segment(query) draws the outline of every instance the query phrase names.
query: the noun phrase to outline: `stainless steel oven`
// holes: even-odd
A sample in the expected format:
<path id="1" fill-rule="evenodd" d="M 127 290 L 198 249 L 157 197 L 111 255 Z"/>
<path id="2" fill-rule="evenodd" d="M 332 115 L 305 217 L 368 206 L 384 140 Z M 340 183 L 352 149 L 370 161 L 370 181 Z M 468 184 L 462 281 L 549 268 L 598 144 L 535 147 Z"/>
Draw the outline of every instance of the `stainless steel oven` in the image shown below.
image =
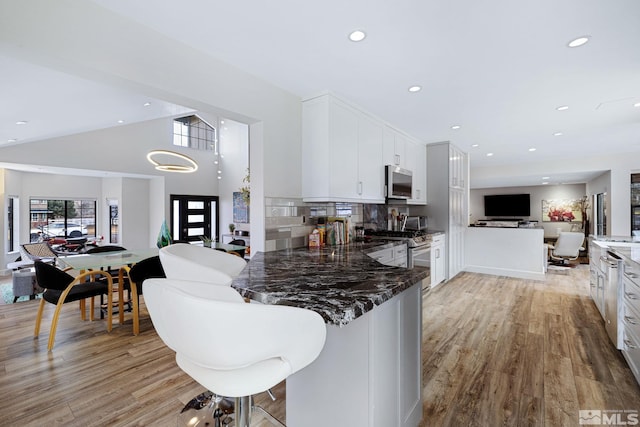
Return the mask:
<path id="1" fill-rule="evenodd" d="M 431 245 L 430 241 L 415 247 L 409 247 L 408 262 L 409 269 L 415 267 L 413 266 L 431 267 Z"/>

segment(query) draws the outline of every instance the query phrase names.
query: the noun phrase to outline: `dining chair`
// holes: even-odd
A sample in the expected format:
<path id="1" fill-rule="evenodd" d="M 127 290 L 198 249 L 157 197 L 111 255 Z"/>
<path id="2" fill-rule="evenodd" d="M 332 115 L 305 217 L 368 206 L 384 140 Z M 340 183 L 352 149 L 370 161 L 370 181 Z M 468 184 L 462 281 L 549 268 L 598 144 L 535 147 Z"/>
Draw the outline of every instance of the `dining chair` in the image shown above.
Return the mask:
<path id="1" fill-rule="evenodd" d="M 115 245 L 105 245 L 101 246 L 97 246 L 89 248 L 85 253 L 90 255 L 95 254 L 126 251 L 127 249 L 121 246 Z M 104 270 L 110 274 L 112 278 L 119 276 L 119 268 L 112 268 L 112 266 L 107 266 Z M 131 295 L 129 291 L 128 295 L 127 306 L 127 311 L 132 311 L 131 299 Z M 121 314 L 124 307 L 123 304 L 121 307 L 120 302 L 122 301 L 123 295 L 120 295 L 120 300 L 118 301 L 119 311 Z M 126 276 L 123 280 L 129 280 Z M 114 289 L 114 292 L 118 292 L 118 289 Z M 106 310 L 106 307 L 101 307 L 105 310 Z M 113 307 L 110 308 L 113 310 Z"/>
<path id="2" fill-rule="evenodd" d="M 200 384 L 216 395 L 235 398 L 235 427 L 246 427 L 250 425 L 253 406 L 252 395 L 265 391 L 312 363 L 323 349 L 326 337 L 326 327 L 324 319 L 316 312 L 302 308 L 278 305 L 247 304 L 239 293 L 231 287 L 183 280 L 163 279 L 149 279 L 144 282 L 145 301 L 155 328 L 162 341 L 176 353 L 176 362 L 181 369 Z M 232 325 L 224 328 L 207 328 L 211 325 Z M 273 422 L 280 422 L 264 413 Z"/>
<path id="3" fill-rule="evenodd" d="M 246 266 L 246 261 L 240 257 L 206 247 L 187 244 L 178 243 L 161 248 L 159 252 L 160 259 L 166 274 L 167 278 L 171 278 L 229 285 L 234 277 L 237 277 Z"/>
<path id="4" fill-rule="evenodd" d="M 80 306 L 82 319 L 86 321 L 85 312 L 85 300 L 90 297 L 90 320 L 94 321 L 94 297 L 107 294 L 109 307 L 112 302 L 112 290 L 113 285 L 111 276 L 103 271 L 90 271 L 74 277 L 54 266 L 41 261 L 34 261 L 37 283 L 44 289 L 38 310 L 34 332 L 34 337 L 38 337 L 45 303 L 56 304 L 49 334 L 48 347 L 49 352 L 53 348 L 60 312 L 63 304 L 74 301 L 80 301 Z M 111 332 L 112 311 L 108 311 L 107 330 Z M 107 280 L 100 280 L 103 276 Z"/>
<path id="5" fill-rule="evenodd" d="M 143 293 L 143 283 L 146 279 L 153 278 L 165 278 L 166 276 L 158 255 L 142 260 L 130 267 L 128 266 L 121 267 L 118 275 L 119 289 L 119 301 L 123 301 L 123 290 L 128 290 L 130 294 L 129 300 L 132 304 L 133 310 L 133 335 L 139 335 L 139 298 Z M 124 319 L 123 302 L 119 302 L 119 323 L 123 325 Z"/>
<path id="6" fill-rule="evenodd" d="M 230 245 L 242 246 L 246 246 L 246 244 L 245 240 L 241 239 L 235 239 L 229 242 Z M 245 249 L 237 249 L 233 251 L 230 251 L 236 254 L 242 258 L 244 258 L 245 254 Z"/>

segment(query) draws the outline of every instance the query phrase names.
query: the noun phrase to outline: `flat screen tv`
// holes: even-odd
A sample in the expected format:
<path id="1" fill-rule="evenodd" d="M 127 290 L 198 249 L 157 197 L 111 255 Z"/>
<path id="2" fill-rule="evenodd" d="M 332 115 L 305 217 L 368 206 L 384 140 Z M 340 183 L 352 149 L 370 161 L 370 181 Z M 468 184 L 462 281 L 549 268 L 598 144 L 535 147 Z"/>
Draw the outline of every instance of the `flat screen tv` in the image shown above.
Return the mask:
<path id="1" fill-rule="evenodd" d="M 525 217 L 530 216 L 530 194 L 504 194 L 502 195 L 485 195 L 484 197 L 485 217 Z"/>

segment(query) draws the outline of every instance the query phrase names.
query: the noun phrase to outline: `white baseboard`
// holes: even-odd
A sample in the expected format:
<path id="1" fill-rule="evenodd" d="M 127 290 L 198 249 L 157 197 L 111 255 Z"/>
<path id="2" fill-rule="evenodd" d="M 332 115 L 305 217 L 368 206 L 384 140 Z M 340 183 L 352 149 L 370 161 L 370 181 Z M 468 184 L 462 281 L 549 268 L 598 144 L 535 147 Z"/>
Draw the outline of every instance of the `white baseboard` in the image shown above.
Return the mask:
<path id="1" fill-rule="evenodd" d="M 464 270 L 465 271 L 469 272 L 502 276 L 526 279 L 544 281 L 545 279 L 545 273 L 543 272 L 526 271 L 520 270 L 506 269 L 491 267 L 475 266 L 471 266 L 467 265 Z"/>

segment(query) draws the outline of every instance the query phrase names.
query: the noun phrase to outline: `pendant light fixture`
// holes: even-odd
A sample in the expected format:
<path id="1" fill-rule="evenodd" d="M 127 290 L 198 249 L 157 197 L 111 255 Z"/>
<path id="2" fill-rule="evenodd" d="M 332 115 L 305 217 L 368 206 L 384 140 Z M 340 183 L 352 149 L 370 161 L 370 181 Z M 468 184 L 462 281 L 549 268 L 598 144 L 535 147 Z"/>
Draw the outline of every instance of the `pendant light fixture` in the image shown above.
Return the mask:
<path id="1" fill-rule="evenodd" d="M 194 172 L 198 169 L 198 165 L 194 160 L 187 156 L 173 151 L 165 150 L 152 150 L 147 155 L 148 161 L 153 164 L 156 170 L 181 173 L 190 173 Z M 172 158 L 183 160 L 182 164 L 166 163 L 167 160 L 171 162 Z M 157 159 L 162 159 L 162 157 L 171 159 L 165 159 L 165 162 L 158 161 Z"/>

